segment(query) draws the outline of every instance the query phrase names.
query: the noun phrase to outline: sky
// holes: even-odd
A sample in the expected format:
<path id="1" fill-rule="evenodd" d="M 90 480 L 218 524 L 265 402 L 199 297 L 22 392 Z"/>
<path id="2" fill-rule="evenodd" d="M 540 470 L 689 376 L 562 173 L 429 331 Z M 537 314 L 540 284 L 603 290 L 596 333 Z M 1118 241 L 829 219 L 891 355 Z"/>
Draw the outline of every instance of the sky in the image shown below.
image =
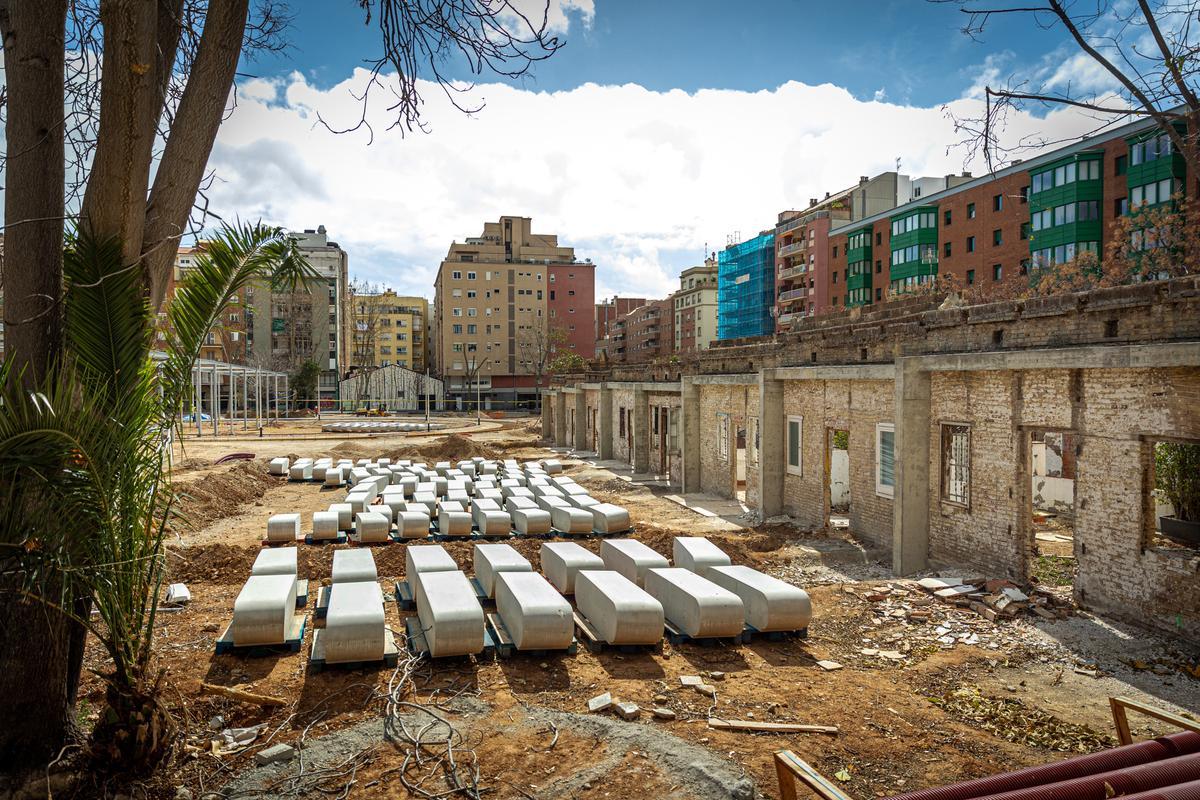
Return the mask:
<path id="1" fill-rule="evenodd" d="M 597 264 L 597 296 L 663 296 L 676 289 L 678 271 L 701 262 L 705 253 L 773 226 L 777 214 L 896 166 L 912 175 L 941 175 L 984 166 L 970 161 L 950 118 L 978 110 L 983 85 L 1017 75 L 1079 88 L 1104 88 L 1104 78 L 1064 42 L 1062 31 L 1043 30 L 1026 18 L 1001 18 L 981 42 L 965 37 L 957 4 L 904 0 L 813 4 L 798 1 L 551 0 L 549 22 L 564 47 L 518 81 L 484 76 L 462 97 L 479 111 L 467 115 L 454 108 L 437 85 L 422 85 L 424 132 L 389 131 L 387 102 L 370 102 L 365 113 L 375 132 L 332 133 L 324 124 L 347 128 L 362 115 L 363 62 L 379 54 L 378 34 L 351 0 L 296 0 L 288 50 L 241 64 L 234 107 L 218 136 L 210 162 L 218 179 L 209 194 L 210 207 L 226 218 L 258 219 L 296 229 L 322 226 L 349 253 L 351 277 L 404 293 L 431 296 L 434 275 L 451 242 L 480 234 L 484 222 L 508 214 L 532 217 L 535 232 L 551 234 Z M 1044 133 L 1054 139 L 1088 129 L 1092 123 L 1067 110 L 1011 118 L 1005 138 Z M 449 63 L 450 78 L 470 80 L 464 65 Z M 543 0 L 514 0 L 540 15 Z"/>

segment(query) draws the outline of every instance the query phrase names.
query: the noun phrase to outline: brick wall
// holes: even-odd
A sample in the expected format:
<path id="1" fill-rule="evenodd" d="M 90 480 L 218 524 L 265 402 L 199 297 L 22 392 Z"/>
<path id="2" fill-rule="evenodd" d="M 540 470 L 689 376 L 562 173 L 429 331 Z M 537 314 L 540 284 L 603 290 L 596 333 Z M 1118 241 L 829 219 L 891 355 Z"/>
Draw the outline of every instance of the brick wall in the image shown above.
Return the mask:
<path id="1" fill-rule="evenodd" d="M 650 439 L 649 458 L 651 471 L 660 474 L 664 463 L 662 442 L 666 443 L 665 468 L 672 484 L 681 484 L 682 468 L 682 452 L 679 446 L 672 447 L 670 432 L 672 419 L 677 431 L 676 444 L 680 445 L 682 440 L 681 411 L 681 403 L 679 394 L 654 394 L 649 397 L 648 402 L 650 413 Z M 665 432 L 656 435 L 654 419 L 658 419 L 659 431 L 663 430 L 663 410 L 667 412 Z"/>
<path id="2" fill-rule="evenodd" d="M 630 432 L 632 425 L 633 399 L 633 390 L 613 389 L 612 403 L 613 458 L 631 464 L 633 454 L 630 448 Z M 620 422 L 622 412 L 625 417 L 625 425 L 623 430 Z"/>
<path id="3" fill-rule="evenodd" d="M 736 433 L 738 428 L 746 428 L 748 397 L 758 391 L 756 386 L 728 385 L 702 385 L 698 387 L 700 406 L 700 491 L 726 498 L 733 498 L 737 448 Z M 721 458 L 720 450 L 719 421 L 722 415 L 728 415 L 728 459 Z"/>

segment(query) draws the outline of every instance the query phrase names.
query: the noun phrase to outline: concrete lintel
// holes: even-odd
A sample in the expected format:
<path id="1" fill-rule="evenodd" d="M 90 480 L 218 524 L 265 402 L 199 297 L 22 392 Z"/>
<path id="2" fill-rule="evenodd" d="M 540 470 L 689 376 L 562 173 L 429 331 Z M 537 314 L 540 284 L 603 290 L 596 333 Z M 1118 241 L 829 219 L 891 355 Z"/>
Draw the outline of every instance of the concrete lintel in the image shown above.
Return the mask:
<path id="1" fill-rule="evenodd" d="M 767 377 L 779 380 L 892 380 L 895 376 L 895 364 L 867 364 L 783 367 L 765 371 Z"/>
<path id="2" fill-rule="evenodd" d="M 605 387 L 612 389 L 667 393 L 676 393 L 680 391 L 681 386 L 680 382 L 654 381 L 637 382 L 635 381 L 611 381 L 604 383 Z"/>
<path id="3" fill-rule="evenodd" d="M 1067 369 L 1081 368 L 1092 369 L 1165 368 L 1174 367 L 1200 366 L 1200 342 L 1175 342 L 1169 343 L 1126 345 L 1094 345 L 1064 348 L 1052 348 L 995 352 L 904 357 L 901 362 L 911 362 L 921 371 L 973 371 L 996 370 Z"/>
<path id="4" fill-rule="evenodd" d="M 578 385 L 578 388 L 585 390 L 600 391 L 603 387 L 603 383 L 596 383 L 583 383 Z"/>
<path id="5" fill-rule="evenodd" d="M 576 387 L 563 387 L 560 391 L 565 394 L 581 394 L 583 391 L 583 389 Z"/>
<path id="6" fill-rule="evenodd" d="M 690 376 L 690 380 L 697 385 L 752 385 L 757 386 L 759 382 L 759 375 L 755 373 L 737 374 L 701 375 Z"/>

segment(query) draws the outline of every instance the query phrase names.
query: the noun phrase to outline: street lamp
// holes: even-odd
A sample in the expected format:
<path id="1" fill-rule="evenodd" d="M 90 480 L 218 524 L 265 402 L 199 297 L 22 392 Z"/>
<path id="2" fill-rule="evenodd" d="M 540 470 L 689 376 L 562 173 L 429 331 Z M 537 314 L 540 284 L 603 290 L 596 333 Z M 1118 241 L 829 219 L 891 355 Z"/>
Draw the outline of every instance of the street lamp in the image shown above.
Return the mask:
<path id="1" fill-rule="evenodd" d="M 482 362 L 476 363 L 476 357 L 471 357 L 468 361 L 469 366 L 476 391 L 477 425 L 481 425 L 481 410 L 480 387 L 478 379 L 478 372 L 491 358 L 485 358 Z"/>

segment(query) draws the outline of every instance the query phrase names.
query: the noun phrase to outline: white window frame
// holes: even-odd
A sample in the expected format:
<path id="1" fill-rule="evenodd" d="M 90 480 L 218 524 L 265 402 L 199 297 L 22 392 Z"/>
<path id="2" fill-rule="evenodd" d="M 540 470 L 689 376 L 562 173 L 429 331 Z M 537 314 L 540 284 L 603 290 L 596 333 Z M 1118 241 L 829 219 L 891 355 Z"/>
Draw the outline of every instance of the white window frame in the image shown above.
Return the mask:
<path id="1" fill-rule="evenodd" d="M 875 473 L 876 495 L 894 500 L 895 484 L 895 467 L 896 463 L 895 452 L 895 428 L 894 423 L 876 423 L 875 454 Z M 893 464 L 892 475 L 893 483 L 890 487 L 882 483 L 882 460 L 881 455 L 882 451 L 881 444 L 883 432 L 890 432 L 893 436 L 892 458 Z"/>
<path id="2" fill-rule="evenodd" d="M 803 476 L 803 455 L 802 451 L 803 437 L 803 417 L 796 415 L 787 415 L 785 422 L 785 458 L 787 474 Z M 797 445 L 796 449 L 797 463 L 793 465 L 790 460 L 791 448 L 791 422 L 797 423 Z"/>

